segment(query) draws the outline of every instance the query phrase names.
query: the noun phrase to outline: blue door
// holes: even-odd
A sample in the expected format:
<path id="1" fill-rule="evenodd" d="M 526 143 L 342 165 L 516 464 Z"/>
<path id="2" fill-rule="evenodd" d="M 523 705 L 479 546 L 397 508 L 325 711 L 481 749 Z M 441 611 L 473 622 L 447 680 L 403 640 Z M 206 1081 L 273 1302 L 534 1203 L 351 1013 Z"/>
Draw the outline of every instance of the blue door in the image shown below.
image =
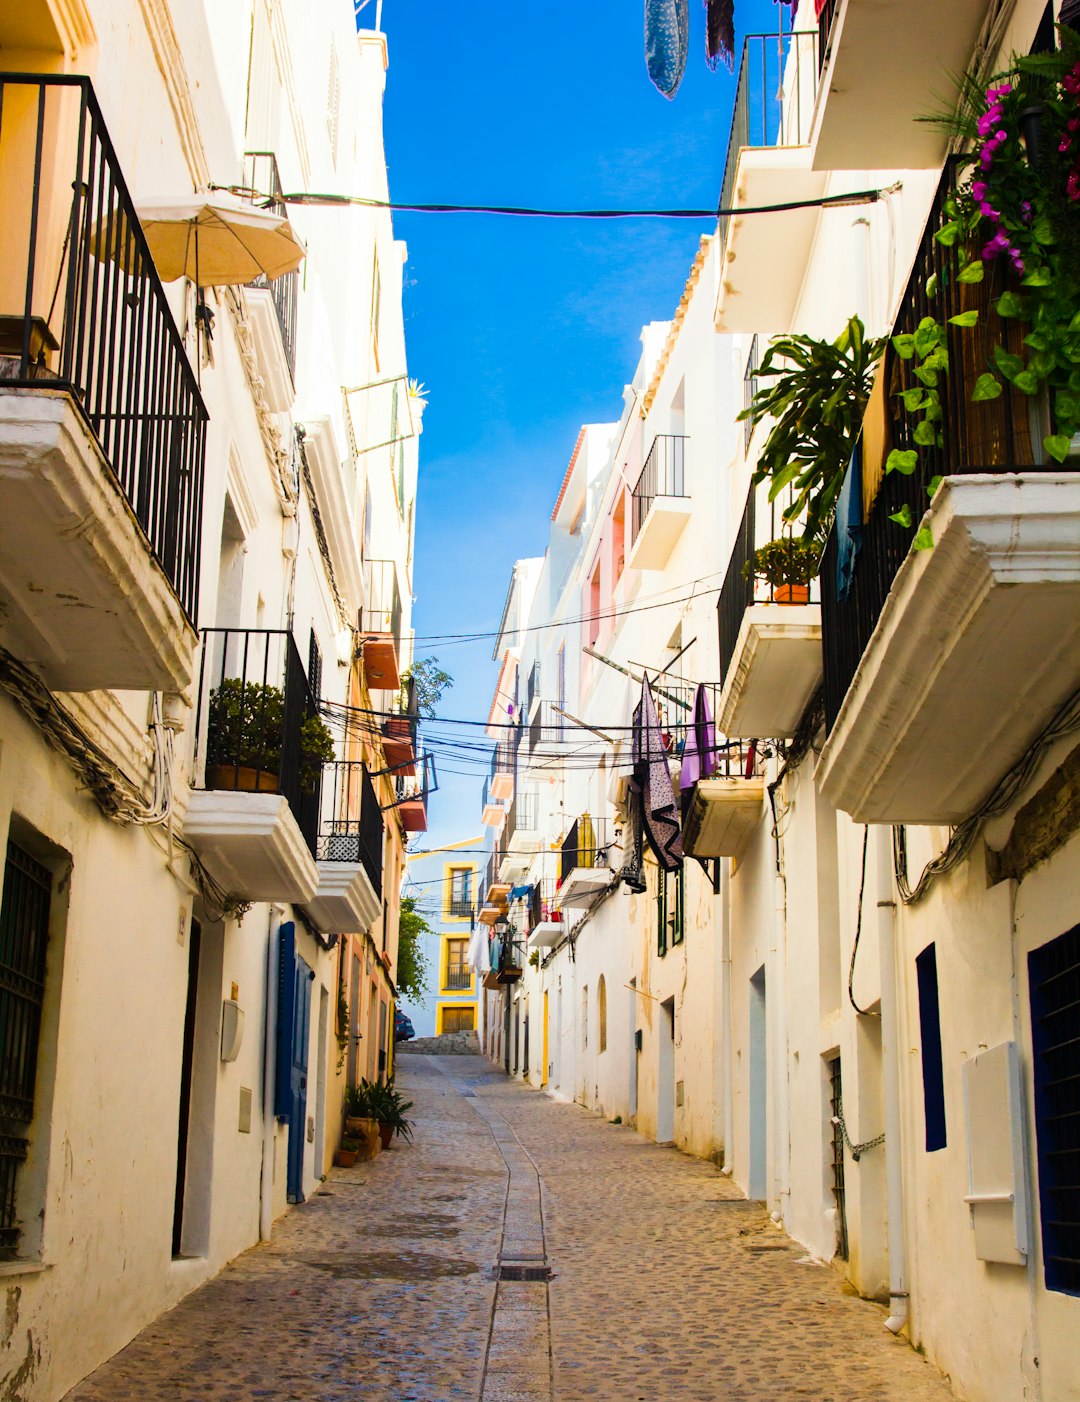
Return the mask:
<path id="1" fill-rule="evenodd" d="M 290 921 L 279 928 L 277 1059 L 274 1114 L 289 1125 L 287 1161 L 287 1196 L 291 1202 L 303 1202 L 303 1171 L 307 1114 L 307 1056 L 310 1014 L 310 991 L 314 973 L 295 950 L 295 927 Z"/>

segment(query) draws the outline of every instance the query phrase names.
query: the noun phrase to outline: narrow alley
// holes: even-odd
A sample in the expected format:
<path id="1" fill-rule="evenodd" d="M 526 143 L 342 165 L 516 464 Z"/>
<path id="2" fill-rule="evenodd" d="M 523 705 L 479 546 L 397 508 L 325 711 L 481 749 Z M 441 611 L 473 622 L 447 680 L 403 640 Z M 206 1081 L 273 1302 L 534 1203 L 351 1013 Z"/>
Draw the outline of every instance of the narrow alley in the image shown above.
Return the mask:
<path id="1" fill-rule="evenodd" d="M 336 1169 L 304 1206 L 283 1218 L 271 1242 L 255 1247 L 161 1318 L 68 1395 L 69 1402 L 198 1402 L 266 1398 L 342 1402 L 368 1398 L 440 1402 L 444 1399 L 698 1399 L 702 1402 L 761 1402 L 794 1397 L 826 1402 L 928 1402 L 953 1396 L 933 1366 L 883 1328 L 885 1309 L 853 1296 L 833 1270 L 806 1256 L 714 1167 L 510 1081 L 481 1057 L 404 1057 L 399 1062 L 399 1084 L 415 1102 L 415 1141 L 348 1170 Z"/>

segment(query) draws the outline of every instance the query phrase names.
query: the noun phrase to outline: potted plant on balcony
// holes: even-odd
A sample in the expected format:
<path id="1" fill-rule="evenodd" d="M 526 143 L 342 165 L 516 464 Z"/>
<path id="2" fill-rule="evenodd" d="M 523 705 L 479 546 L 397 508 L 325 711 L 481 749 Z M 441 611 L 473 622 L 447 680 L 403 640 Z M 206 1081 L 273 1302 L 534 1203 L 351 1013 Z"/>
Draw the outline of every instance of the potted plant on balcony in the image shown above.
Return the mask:
<path id="1" fill-rule="evenodd" d="M 228 678 L 210 692 L 207 721 L 206 784 L 211 789 L 278 792 L 285 718 L 285 695 L 282 687 Z M 322 766 L 334 758 L 333 735 L 318 715 L 310 714 L 300 723 L 300 784 L 303 792 L 314 792 Z"/>
<path id="2" fill-rule="evenodd" d="M 761 579 L 770 586 L 771 601 L 780 604 L 800 604 L 809 602 L 809 583 L 820 571 L 821 543 L 817 540 L 809 541 L 791 536 L 782 536 L 758 548 L 751 559 L 743 565 L 743 577 Z"/>

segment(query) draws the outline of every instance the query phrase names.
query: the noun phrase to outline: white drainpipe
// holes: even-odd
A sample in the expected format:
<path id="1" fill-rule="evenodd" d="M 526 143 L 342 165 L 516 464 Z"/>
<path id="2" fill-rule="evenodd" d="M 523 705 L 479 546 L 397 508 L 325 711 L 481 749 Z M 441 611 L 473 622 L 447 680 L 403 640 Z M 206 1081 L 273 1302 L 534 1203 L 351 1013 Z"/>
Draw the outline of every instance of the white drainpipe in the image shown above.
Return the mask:
<path id="1" fill-rule="evenodd" d="M 787 1220 L 790 1190 L 790 1140 L 789 1085 L 786 987 L 786 879 L 784 873 L 781 840 L 776 837 L 775 858 L 773 946 L 767 974 L 767 1006 L 770 1011 L 773 1031 L 768 1057 L 773 1069 L 771 1078 L 774 1098 L 773 1187 L 776 1206 L 772 1214 L 773 1221 Z M 778 766 L 777 761 L 771 761 L 774 782 Z"/>
<path id="2" fill-rule="evenodd" d="M 721 1038 L 722 1056 L 721 1079 L 723 1142 L 724 1161 L 722 1171 L 726 1175 L 732 1175 L 734 1166 L 732 1016 L 732 991 L 730 858 L 722 858 L 720 872 L 721 972 Z"/>
<path id="3" fill-rule="evenodd" d="M 891 828 L 879 825 L 875 830 L 877 914 L 881 987 L 882 1055 L 886 1176 L 888 1266 L 889 1274 L 890 1313 L 884 1325 L 896 1335 L 905 1327 L 908 1315 L 905 1242 L 900 1089 L 899 1044 L 895 924 L 896 914 Z"/>

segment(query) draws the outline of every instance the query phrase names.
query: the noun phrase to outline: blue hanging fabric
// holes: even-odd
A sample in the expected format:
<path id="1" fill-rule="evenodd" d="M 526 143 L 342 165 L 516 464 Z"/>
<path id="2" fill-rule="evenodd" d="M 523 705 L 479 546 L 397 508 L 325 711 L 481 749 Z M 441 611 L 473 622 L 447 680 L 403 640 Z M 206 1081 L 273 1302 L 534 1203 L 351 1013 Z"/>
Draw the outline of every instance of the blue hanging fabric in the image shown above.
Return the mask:
<path id="1" fill-rule="evenodd" d="M 689 0 L 645 0 L 645 54 L 648 73 L 652 82 L 665 97 L 673 98 L 682 80 L 687 60 L 689 37 Z"/>
<path id="2" fill-rule="evenodd" d="M 838 602 L 845 602 L 849 595 L 857 557 L 861 547 L 862 523 L 862 471 L 861 466 L 862 448 L 860 439 L 856 444 L 839 495 L 836 512 L 837 557 L 836 574 L 836 596 Z"/>

